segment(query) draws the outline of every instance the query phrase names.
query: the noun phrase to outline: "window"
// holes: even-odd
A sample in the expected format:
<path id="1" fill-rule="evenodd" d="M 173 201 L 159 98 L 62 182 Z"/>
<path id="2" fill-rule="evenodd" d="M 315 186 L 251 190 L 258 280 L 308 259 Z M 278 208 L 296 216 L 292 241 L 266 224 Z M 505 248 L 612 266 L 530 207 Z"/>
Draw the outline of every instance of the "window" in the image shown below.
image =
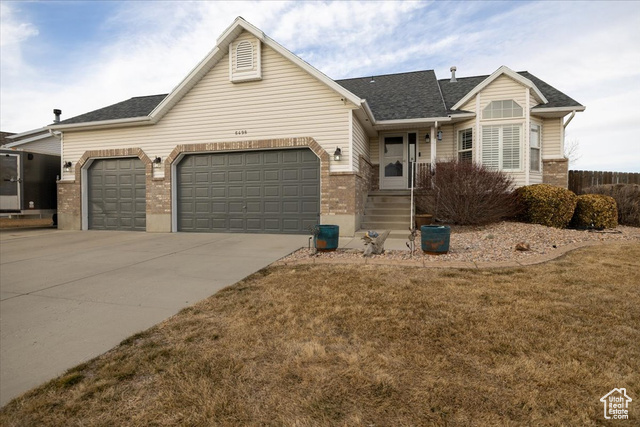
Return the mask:
<path id="1" fill-rule="evenodd" d="M 521 134 L 522 125 L 497 125 L 493 126 L 482 126 L 482 162 L 486 167 L 497 170 L 520 170 Z"/>
<path id="2" fill-rule="evenodd" d="M 493 101 L 487 105 L 484 109 L 482 113 L 482 119 L 499 119 L 504 118 L 523 117 L 523 110 L 521 106 L 512 100 L 503 100 L 501 101 Z"/>
<path id="3" fill-rule="evenodd" d="M 458 133 L 458 161 L 472 161 L 472 129 L 470 128 L 468 129 L 460 130 Z"/>
<path id="4" fill-rule="evenodd" d="M 236 70 L 249 70 L 253 69 L 253 48 L 252 44 L 248 41 L 242 41 L 237 45 L 236 52 Z"/>
<path id="5" fill-rule="evenodd" d="M 536 124 L 532 124 L 530 132 L 530 171 L 540 172 L 540 155 L 541 151 L 540 146 L 540 126 Z"/>

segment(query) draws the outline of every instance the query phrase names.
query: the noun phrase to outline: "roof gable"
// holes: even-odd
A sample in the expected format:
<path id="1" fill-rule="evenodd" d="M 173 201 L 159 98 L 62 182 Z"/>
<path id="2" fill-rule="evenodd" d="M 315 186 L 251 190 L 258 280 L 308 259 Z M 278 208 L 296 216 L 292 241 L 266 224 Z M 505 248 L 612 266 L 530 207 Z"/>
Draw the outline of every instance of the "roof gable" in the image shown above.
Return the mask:
<path id="1" fill-rule="evenodd" d="M 216 46 L 187 76 L 150 114 L 152 120 L 157 121 L 173 107 L 203 76 L 223 58 L 228 51 L 230 44 L 244 31 L 249 32 L 262 42 L 307 72 L 355 105 L 360 106 L 363 101 L 327 76 L 267 36 L 259 29 L 245 20 L 241 17 L 237 17 L 233 23 L 217 40 Z"/>
<path id="2" fill-rule="evenodd" d="M 502 66 L 476 86 L 451 107 L 452 110 L 456 110 L 460 108 L 476 95 L 499 77 L 505 75 L 526 87 L 533 90 L 535 95 L 541 102 L 546 104 L 548 102 L 545 96 L 540 91 L 532 81 L 505 66 Z"/>

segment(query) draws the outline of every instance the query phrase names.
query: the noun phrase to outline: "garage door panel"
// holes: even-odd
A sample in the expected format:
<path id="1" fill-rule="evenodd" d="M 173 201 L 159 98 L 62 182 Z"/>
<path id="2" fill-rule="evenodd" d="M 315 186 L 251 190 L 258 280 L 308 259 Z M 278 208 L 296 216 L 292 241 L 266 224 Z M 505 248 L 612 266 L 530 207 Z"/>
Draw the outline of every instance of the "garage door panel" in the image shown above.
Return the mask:
<path id="1" fill-rule="evenodd" d="M 260 198 L 262 197 L 262 190 L 261 186 L 252 184 L 252 185 L 245 187 L 245 193 L 246 197 L 251 198 L 253 197 Z"/>
<path id="2" fill-rule="evenodd" d="M 265 197 L 280 197 L 280 187 L 278 186 L 274 186 L 268 185 L 270 186 L 264 186 L 263 188 Z"/>
<path id="3" fill-rule="evenodd" d="M 247 170 L 246 173 L 245 180 L 249 182 L 253 181 L 258 182 L 262 180 L 260 170 Z"/>
<path id="4" fill-rule="evenodd" d="M 264 171 L 264 180 L 267 181 L 279 181 L 280 179 L 280 171 L 278 170 L 268 170 Z"/>
<path id="5" fill-rule="evenodd" d="M 241 186 L 229 186 L 227 190 L 228 192 L 228 197 L 231 198 L 242 198 L 243 196 L 243 189 L 245 189 Z"/>
<path id="6" fill-rule="evenodd" d="M 138 158 L 126 158 L 124 159 L 97 159 L 90 166 L 88 172 L 88 211 L 89 229 L 138 230 L 146 230 L 146 181 L 145 164 Z"/>
<path id="7" fill-rule="evenodd" d="M 224 202 L 217 202 L 215 201 L 211 203 L 211 212 L 219 214 L 220 213 L 227 213 L 227 204 Z"/>
<path id="8" fill-rule="evenodd" d="M 319 159 L 308 149 L 258 151 L 245 153 L 217 153 L 188 155 L 177 165 L 178 221 L 180 231 L 250 232 L 285 233 L 307 234 L 307 225 L 317 224 L 319 216 Z M 195 202 L 202 197 L 208 197 L 210 202 L 206 208 L 193 210 L 186 205 L 188 200 Z M 194 182 L 187 177 L 207 174 L 207 181 Z M 200 188 L 208 187 L 208 195 L 204 196 L 206 192 Z"/>
<path id="9" fill-rule="evenodd" d="M 317 185 L 303 185 L 302 188 L 302 196 L 305 197 L 315 197 L 316 194 L 319 194 L 319 186 Z"/>
<path id="10" fill-rule="evenodd" d="M 280 206 L 280 202 L 278 201 L 269 202 L 271 201 L 265 201 L 264 204 L 264 212 L 267 214 L 280 214 L 281 212 Z"/>
<path id="11" fill-rule="evenodd" d="M 318 180 L 319 176 L 319 171 L 316 169 L 309 168 L 305 168 L 303 169 L 302 170 L 302 175 L 301 179 L 304 181 L 314 181 Z"/>

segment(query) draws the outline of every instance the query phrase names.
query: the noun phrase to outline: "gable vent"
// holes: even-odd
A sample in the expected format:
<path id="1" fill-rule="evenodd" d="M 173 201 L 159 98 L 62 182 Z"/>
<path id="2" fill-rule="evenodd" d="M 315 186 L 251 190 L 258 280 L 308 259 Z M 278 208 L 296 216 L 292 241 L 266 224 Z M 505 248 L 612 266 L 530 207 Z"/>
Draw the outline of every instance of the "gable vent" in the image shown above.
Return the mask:
<path id="1" fill-rule="evenodd" d="M 249 70 L 253 69 L 253 47 L 251 43 L 247 41 L 243 41 L 239 43 L 236 49 L 236 70 Z"/>

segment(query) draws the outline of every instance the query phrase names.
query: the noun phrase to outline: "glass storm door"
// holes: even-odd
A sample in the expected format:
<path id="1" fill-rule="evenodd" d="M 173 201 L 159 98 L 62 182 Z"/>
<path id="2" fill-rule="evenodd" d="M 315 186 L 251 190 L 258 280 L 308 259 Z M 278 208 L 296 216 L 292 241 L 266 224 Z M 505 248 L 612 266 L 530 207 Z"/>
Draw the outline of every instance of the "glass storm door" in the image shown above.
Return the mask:
<path id="1" fill-rule="evenodd" d="M 19 185 L 20 181 L 19 170 L 19 159 L 18 155 L 12 154 L 2 154 L 0 157 L 0 210 L 5 210 L 14 211 L 20 209 L 19 198 Z"/>
<path id="2" fill-rule="evenodd" d="M 407 168 L 406 155 L 407 153 L 406 140 L 404 136 L 385 136 L 381 145 L 381 189 L 407 189 Z"/>

